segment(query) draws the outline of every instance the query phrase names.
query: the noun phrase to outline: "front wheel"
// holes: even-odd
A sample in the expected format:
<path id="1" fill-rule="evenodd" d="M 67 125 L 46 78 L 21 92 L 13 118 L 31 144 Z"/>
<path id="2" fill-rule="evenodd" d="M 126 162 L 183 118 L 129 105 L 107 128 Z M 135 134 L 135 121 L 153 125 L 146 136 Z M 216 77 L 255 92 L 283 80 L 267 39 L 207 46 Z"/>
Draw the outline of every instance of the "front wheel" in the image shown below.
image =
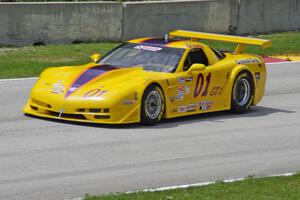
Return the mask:
<path id="1" fill-rule="evenodd" d="M 161 89 L 158 85 L 150 85 L 145 91 L 142 99 L 141 106 L 141 123 L 145 125 L 153 125 L 160 121 L 163 115 L 165 107 L 164 98 L 163 93 Z"/>
<path id="2" fill-rule="evenodd" d="M 251 75 L 247 72 L 241 72 L 236 78 L 233 85 L 231 101 L 231 111 L 235 113 L 243 113 L 249 110 L 251 106 L 253 101 L 254 91 L 254 86 Z"/>

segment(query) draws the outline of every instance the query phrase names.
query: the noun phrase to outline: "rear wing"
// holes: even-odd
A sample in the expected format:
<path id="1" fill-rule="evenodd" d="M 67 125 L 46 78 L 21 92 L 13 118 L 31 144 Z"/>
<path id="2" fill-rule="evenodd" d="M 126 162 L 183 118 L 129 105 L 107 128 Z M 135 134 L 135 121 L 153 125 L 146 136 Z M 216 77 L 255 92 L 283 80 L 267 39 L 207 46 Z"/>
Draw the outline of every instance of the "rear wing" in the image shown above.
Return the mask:
<path id="1" fill-rule="evenodd" d="M 178 37 L 182 37 L 194 39 L 212 40 L 217 41 L 228 42 L 233 43 L 237 43 L 237 46 L 234 52 L 234 54 L 238 54 L 243 52 L 245 47 L 245 45 L 253 45 L 260 46 L 263 48 L 267 48 L 272 46 L 272 41 L 263 39 L 260 39 L 247 37 L 233 36 L 229 35 L 215 34 L 199 32 L 180 30 L 175 30 L 167 34 L 169 38 Z"/>

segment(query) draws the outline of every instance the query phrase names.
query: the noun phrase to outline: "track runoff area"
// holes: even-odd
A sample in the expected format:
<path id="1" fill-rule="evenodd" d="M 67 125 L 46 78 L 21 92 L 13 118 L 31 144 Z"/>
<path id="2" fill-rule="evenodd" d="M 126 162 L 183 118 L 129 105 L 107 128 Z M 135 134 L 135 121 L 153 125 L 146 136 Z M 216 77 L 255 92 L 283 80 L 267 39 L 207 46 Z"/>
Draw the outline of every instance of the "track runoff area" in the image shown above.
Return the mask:
<path id="1" fill-rule="evenodd" d="M 0 80 L 0 90 L 2 94 L 7 94 L 0 99 L 3 112 L 8 114 L 0 116 L 0 138 L 1 143 L 0 152 L 0 186 L 0 199 L 70 199 L 81 196 L 86 193 L 93 194 L 126 191 L 157 191 L 213 184 L 215 180 L 224 179 L 224 183 L 242 180 L 247 176 L 253 174 L 261 176 L 290 176 L 300 168 L 299 147 L 299 123 L 300 79 L 300 63 L 277 60 L 267 64 L 268 75 L 266 93 L 263 102 L 246 115 L 236 116 L 229 114 L 214 114 L 201 117 L 175 120 L 166 122 L 150 128 L 140 127 L 135 127 L 120 129 L 82 126 L 24 117 L 20 111 L 36 78 Z M 174 144 L 182 144 L 180 150 Z M 206 130 L 199 134 L 200 129 Z"/>

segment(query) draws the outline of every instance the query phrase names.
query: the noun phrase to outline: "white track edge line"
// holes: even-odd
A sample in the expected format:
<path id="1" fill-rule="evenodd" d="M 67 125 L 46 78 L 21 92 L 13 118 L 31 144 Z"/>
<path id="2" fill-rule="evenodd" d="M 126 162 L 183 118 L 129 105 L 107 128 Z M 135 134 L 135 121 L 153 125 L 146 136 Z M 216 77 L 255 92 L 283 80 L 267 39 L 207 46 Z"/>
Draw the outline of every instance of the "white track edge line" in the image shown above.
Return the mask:
<path id="1" fill-rule="evenodd" d="M 276 62 L 264 63 L 267 65 L 272 65 L 283 64 L 287 64 L 300 63 L 300 61 L 284 61 L 282 62 Z"/>
<path id="2" fill-rule="evenodd" d="M 218 182 L 219 181 L 211 181 L 207 182 L 197 183 L 192 184 L 188 184 L 171 186 L 156 188 L 140 190 L 143 192 L 150 192 L 161 191 L 177 189 L 182 189 L 192 187 L 200 186 L 204 186 L 214 184 Z M 263 176 L 257 176 L 259 177 L 254 176 L 254 178 L 263 178 L 274 177 L 287 176 L 291 176 L 297 174 L 295 173 L 282 173 L 284 174 L 279 174 Z M 237 178 L 221 180 L 221 181 L 225 183 L 229 183 L 233 182 L 242 181 L 248 178 L 246 177 L 242 178 Z M 129 191 L 125 193 L 132 193 L 139 192 L 141 191 Z"/>
<path id="3" fill-rule="evenodd" d="M 135 191 L 131 191 L 123 192 L 126 194 L 141 192 L 151 192 L 162 191 L 178 189 L 183 189 L 191 187 L 204 186 L 215 184 L 219 181 L 210 181 L 208 182 L 196 183 L 190 184 L 178 185 L 162 187 L 157 188 L 145 189 Z M 254 176 L 254 178 L 260 178 L 279 177 L 286 177 L 295 175 L 297 173 L 285 173 L 281 174 L 278 174 L 262 176 Z M 248 177 L 244 177 L 242 178 L 237 178 L 221 180 L 221 181 L 225 183 L 229 183 L 246 180 L 247 178 Z M 82 200 L 85 198 L 81 197 L 75 197 L 77 198 L 65 199 L 66 200 Z"/>
<path id="4" fill-rule="evenodd" d="M 18 78 L 4 79 L 0 79 L 0 82 L 11 81 L 15 81 L 30 80 L 34 80 L 38 78 L 39 77 L 29 77 L 27 78 Z"/>

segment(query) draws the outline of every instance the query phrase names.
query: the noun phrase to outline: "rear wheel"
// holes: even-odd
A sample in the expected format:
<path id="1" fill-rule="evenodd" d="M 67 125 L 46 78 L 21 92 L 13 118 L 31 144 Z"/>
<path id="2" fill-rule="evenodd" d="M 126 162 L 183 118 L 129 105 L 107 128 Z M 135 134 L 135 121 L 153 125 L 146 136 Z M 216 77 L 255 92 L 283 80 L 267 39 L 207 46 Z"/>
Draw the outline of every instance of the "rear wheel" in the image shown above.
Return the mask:
<path id="1" fill-rule="evenodd" d="M 158 85 L 150 85 L 145 91 L 142 99 L 141 114 L 141 123 L 147 125 L 153 125 L 160 121 L 163 115 L 165 109 L 165 105 L 163 93 L 161 89 Z"/>
<path id="2" fill-rule="evenodd" d="M 233 85 L 231 103 L 231 111 L 235 113 L 243 113 L 249 110 L 252 104 L 254 93 L 254 89 L 253 84 L 254 86 L 253 80 L 249 72 L 241 72 L 236 78 L 234 83 Z"/>

